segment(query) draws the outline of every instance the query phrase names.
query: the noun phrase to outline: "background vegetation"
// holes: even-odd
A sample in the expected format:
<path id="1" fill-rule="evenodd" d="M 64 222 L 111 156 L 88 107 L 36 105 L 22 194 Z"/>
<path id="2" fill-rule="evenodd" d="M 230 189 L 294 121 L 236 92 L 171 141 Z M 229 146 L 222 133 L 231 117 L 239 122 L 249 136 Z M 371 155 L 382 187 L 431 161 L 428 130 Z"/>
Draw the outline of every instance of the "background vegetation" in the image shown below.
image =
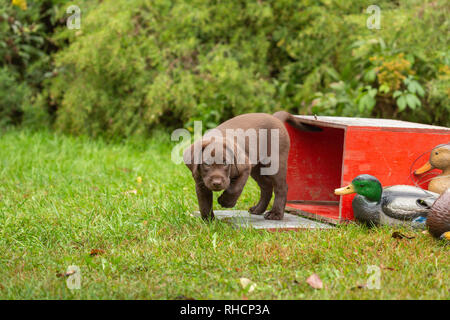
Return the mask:
<path id="1" fill-rule="evenodd" d="M 47 125 L 64 132 L 121 138 L 135 134 L 147 135 L 156 127 L 190 127 L 193 120 L 201 119 L 210 127 L 234 115 L 247 112 L 272 112 L 281 108 L 301 114 L 378 117 L 396 118 L 450 126 L 450 73 L 448 33 L 448 7 L 445 0 L 427 1 L 378 1 L 381 11 L 381 30 L 368 29 L 366 8 L 373 2 L 360 0 L 325 0 L 321 1 L 297 0 L 259 1 L 148 0 L 84 1 L 78 4 L 82 11 L 81 30 L 70 30 L 65 26 L 67 5 L 78 3 L 56 0 L 35 1 L 15 0 L 1 0 L 0 16 L 0 125 L 25 123 L 34 126 Z"/>

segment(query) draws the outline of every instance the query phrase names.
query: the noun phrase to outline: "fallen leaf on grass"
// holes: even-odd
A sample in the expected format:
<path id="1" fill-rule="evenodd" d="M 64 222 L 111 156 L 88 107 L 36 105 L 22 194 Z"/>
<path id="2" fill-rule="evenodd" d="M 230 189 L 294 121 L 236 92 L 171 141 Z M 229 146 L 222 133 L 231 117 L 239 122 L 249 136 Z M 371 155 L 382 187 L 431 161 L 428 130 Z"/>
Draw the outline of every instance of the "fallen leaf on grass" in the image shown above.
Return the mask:
<path id="1" fill-rule="evenodd" d="M 256 287 L 256 283 L 247 278 L 240 278 L 240 283 L 243 289 L 246 290 L 248 287 L 248 293 L 253 292 Z"/>
<path id="2" fill-rule="evenodd" d="M 382 264 L 380 264 L 380 268 L 385 270 L 396 271 L 398 270 L 392 267 L 387 267 Z"/>
<path id="3" fill-rule="evenodd" d="M 309 277 L 308 277 L 306 281 L 312 288 L 317 289 L 322 289 L 323 287 L 323 283 L 319 276 L 317 274 L 313 274 Z"/>
<path id="4" fill-rule="evenodd" d="M 351 290 L 359 289 L 363 289 L 367 288 L 367 284 L 359 284 L 355 287 L 352 287 Z"/>
<path id="5" fill-rule="evenodd" d="M 63 273 L 57 273 L 56 276 L 59 277 L 68 277 L 76 273 L 76 270 L 70 270 L 70 271 Z"/>
<path id="6" fill-rule="evenodd" d="M 392 238 L 399 239 L 413 239 L 416 237 L 412 236 L 408 236 L 401 233 L 397 231 L 396 231 L 392 233 Z"/>
<path id="7" fill-rule="evenodd" d="M 125 195 L 130 194 L 137 194 L 137 190 L 136 189 L 132 189 L 134 190 L 131 190 L 124 192 Z"/>
<path id="8" fill-rule="evenodd" d="M 142 177 L 138 176 L 137 179 L 136 178 L 138 184 L 141 184 L 142 182 Z"/>
<path id="9" fill-rule="evenodd" d="M 100 255 L 105 253 L 105 251 L 101 249 L 92 249 L 90 253 L 90 256 L 95 256 Z"/>

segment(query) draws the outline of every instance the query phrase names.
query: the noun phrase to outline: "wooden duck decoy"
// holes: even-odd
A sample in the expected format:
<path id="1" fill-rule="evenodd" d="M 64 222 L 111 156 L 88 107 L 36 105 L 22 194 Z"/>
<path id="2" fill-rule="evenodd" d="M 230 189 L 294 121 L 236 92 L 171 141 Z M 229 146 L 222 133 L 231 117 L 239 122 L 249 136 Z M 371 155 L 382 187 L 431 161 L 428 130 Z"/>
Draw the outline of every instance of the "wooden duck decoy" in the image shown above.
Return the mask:
<path id="1" fill-rule="evenodd" d="M 430 233 L 435 237 L 438 238 L 450 240 L 450 187 L 436 200 L 432 207 L 427 219 L 426 224 Z"/>
<path id="2" fill-rule="evenodd" d="M 412 225 L 413 220 L 420 217 L 427 217 L 431 207 L 439 196 L 438 194 L 415 187 L 406 185 L 397 185 L 384 188 L 376 177 L 366 174 L 362 174 L 355 178 L 350 185 L 335 190 L 335 194 L 342 195 L 357 193 L 352 203 L 355 218 L 360 221 L 365 223 L 379 225 L 391 225 L 408 224 Z"/>
<path id="3" fill-rule="evenodd" d="M 417 175 L 422 174 L 434 168 L 439 169 L 443 171 L 440 175 L 433 178 L 429 183 L 428 190 L 440 194 L 444 193 L 450 186 L 450 144 L 443 144 L 435 147 L 431 152 L 429 160 L 425 165 L 413 172 Z"/>

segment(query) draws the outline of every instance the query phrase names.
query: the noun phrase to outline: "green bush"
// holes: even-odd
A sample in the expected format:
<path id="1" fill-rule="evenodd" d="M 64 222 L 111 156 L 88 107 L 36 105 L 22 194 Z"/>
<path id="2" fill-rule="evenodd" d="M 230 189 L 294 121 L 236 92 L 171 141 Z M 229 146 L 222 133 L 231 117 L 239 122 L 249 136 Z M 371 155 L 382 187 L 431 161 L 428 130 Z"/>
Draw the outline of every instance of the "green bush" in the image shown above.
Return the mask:
<path id="1" fill-rule="evenodd" d="M 25 121 L 29 125 L 39 125 L 46 122 L 50 109 L 37 110 L 34 104 L 34 100 L 41 90 L 44 79 L 51 75 L 52 65 L 51 53 L 59 49 L 50 38 L 56 26 L 65 22 L 57 18 L 59 13 L 58 6 L 65 1 L 59 0 L 27 1 L 20 1 L 0 0 L 0 76 L 1 80 L 0 87 L 0 125 L 20 124 Z"/>
<path id="2" fill-rule="evenodd" d="M 96 135 L 103 133 L 113 136 L 125 136 L 134 133 L 144 133 L 157 124 L 175 127 L 193 119 L 204 119 L 213 127 L 218 121 L 241 112 L 270 111 L 275 108 L 275 86 L 268 80 L 269 72 L 265 61 L 268 42 L 263 31 L 248 31 L 244 20 L 248 18 L 246 11 L 240 10 L 243 3 L 235 2 L 222 3 L 215 5 L 201 1 L 190 3 L 180 1 L 173 5 L 168 1 L 140 1 L 106 1 L 101 3 L 82 20 L 82 32 L 65 31 L 60 37 L 68 36 L 72 44 L 56 56 L 57 76 L 51 82 L 48 93 L 59 107 L 56 127 L 69 132 Z"/>
<path id="3" fill-rule="evenodd" d="M 26 84 L 17 82 L 15 78 L 10 71 L 3 67 L 0 71 L 0 128 L 6 126 L 19 124 L 21 122 L 23 115 L 23 107 L 29 98 L 30 94 L 29 89 Z"/>
<path id="4" fill-rule="evenodd" d="M 341 59 L 326 61 L 320 65 L 316 65 L 314 70 L 304 78 L 296 97 L 290 100 L 302 105 L 299 112 L 333 115 L 377 117 L 392 118 L 450 126 L 450 105 L 448 104 L 449 92 L 446 88 L 450 85 L 448 76 L 449 56 L 447 32 L 449 26 L 447 17 L 448 11 L 445 1 L 424 2 L 414 1 L 401 1 L 398 7 L 387 10 L 381 3 L 382 13 L 381 30 L 370 30 L 366 28 L 353 29 L 353 33 L 344 35 L 342 48 L 334 51 Z M 360 27 L 366 17 L 360 16 L 344 16 L 343 21 L 358 21 Z"/>
<path id="5" fill-rule="evenodd" d="M 183 126 L 190 128 L 194 120 L 203 120 L 209 128 L 234 115 L 247 112 L 272 112 L 281 108 L 296 113 L 313 113 L 321 115 L 388 117 L 450 126 L 448 81 L 449 55 L 447 40 L 448 20 L 445 0 L 429 1 L 378 1 L 382 14 L 380 30 L 366 28 L 368 0 L 327 0 L 321 1 L 299 0 L 245 1 L 161 0 L 105 1 L 86 1 L 81 4 L 82 14 L 81 30 L 58 29 L 52 40 L 60 50 L 54 54 L 54 66 L 44 84 L 44 89 L 33 107 L 37 110 L 56 110 L 54 126 L 60 131 L 95 136 L 123 137 L 138 134 L 147 134 L 155 127 L 173 128 Z M 57 7 L 63 12 L 68 4 Z"/>

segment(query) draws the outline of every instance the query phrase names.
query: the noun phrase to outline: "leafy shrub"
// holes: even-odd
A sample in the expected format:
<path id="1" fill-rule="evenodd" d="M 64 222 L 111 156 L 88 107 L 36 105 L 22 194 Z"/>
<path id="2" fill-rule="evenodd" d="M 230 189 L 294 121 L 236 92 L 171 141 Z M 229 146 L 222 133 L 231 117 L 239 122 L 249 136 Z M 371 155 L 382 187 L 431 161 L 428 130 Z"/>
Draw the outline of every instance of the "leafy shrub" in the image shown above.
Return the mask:
<path id="1" fill-rule="evenodd" d="M 244 22 L 249 12 L 240 10 L 244 3 L 227 2 L 214 5 L 201 1 L 187 2 L 180 1 L 172 5 L 170 1 L 153 2 L 137 0 L 132 2 L 128 1 L 101 2 L 82 21 L 82 32 L 63 31 L 59 38 L 66 37 L 71 40 L 71 45 L 56 55 L 57 76 L 51 81 L 47 94 L 59 106 L 56 127 L 69 132 L 96 135 L 104 133 L 111 136 L 125 136 L 135 133 L 144 133 L 157 124 L 168 126 L 181 126 L 190 120 L 203 119 L 211 126 L 224 119 L 238 113 L 257 111 L 269 112 L 275 108 L 275 87 L 269 80 L 269 72 L 265 63 L 266 48 L 269 44 L 263 31 L 248 32 Z"/>
<path id="2" fill-rule="evenodd" d="M 58 49 L 49 37 L 53 32 L 55 26 L 63 22 L 56 18 L 58 5 L 64 1 L 58 0 L 31 1 L 19 0 L 0 0 L 0 75 L 1 79 L 0 88 L 0 126 L 7 124 L 18 124 L 25 120 L 30 124 L 35 124 L 46 118 L 47 111 L 35 113 L 36 109 L 32 103 L 42 88 L 42 81 L 49 76 L 51 69 L 51 53 Z M 39 113 L 39 116 L 33 119 Z"/>
<path id="3" fill-rule="evenodd" d="M 282 109 L 297 113 L 313 113 L 321 115 L 388 117 L 450 126 L 448 81 L 449 55 L 447 43 L 448 20 L 445 0 L 427 1 L 378 1 L 382 16 L 380 30 L 366 28 L 366 21 L 369 16 L 364 10 L 372 3 L 361 0 L 329 0 L 325 1 L 291 0 L 227 0 L 223 1 L 183 0 L 137 0 L 95 1 L 83 1 L 81 30 L 58 29 L 50 41 L 60 49 L 55 54 L 41 93 L 33 107 L 37 110 L 55 111 L 55 128 L 69 133 L 119 137 L 148 133 L 155 127 L 191 127 L 194 120 L 203 120 L 208 128 L 237 114 L 248 112 L 271 112 Z M 56 5 L 61 18 L 68 4 Z"/>
<path id="4" fill-rule="evenodd" d="M 321 30 L 345 10 L 356 12 L 364 7 L 362 1 L 355 1 L 357 7 L 344 4 L 342 10 L 329 14 L 334 5 L 310 5 L 309 1 L 291 1 L 263 3 L 259 1 L 226 1 L 217 3 L 204 1 L 121 1 L 104 1 L 94 8 L 83 20 L 82 34 L 65 30 L 59 37 L 70 39 L 71 45 L 56 55 L 57 77 L 52 80 L 47 93 L 59 107 L 56 127 L 69 132 L 96 135 L 104 133 L 111 136 L 142 133 L 159 124 L 173 126 L 190 125 L 194 119 L 203 119 L 209 127 L 236 114 L 247 112 L 271 112 L 284 107 L 282 92 L 289 99 L 296 86 L 324 56 L 323 52 L 331 50 L 340 40 L 324 41 L 329 34 L 326 30 Z M 318 36 L 323 44 L 327 43 L 327 50 L 317 50 Z M 342 29 L 339 24 L 331 30 L 337 37 Z M 306 28 L 305 33 L 297 37 L 299 31 Z"/>
<path id="5" fill-rule="evenodd" d="M 2 97 L 0 100 L 0 128 L 10 125 L 14 125 L 20 123 L 23 113 L 23 106 L 27 101 L 30 95 L 29 88 L 23 83 L 18 83 L 15 78 L 5 67 L 0 70 L 0 97 Z"/>
<path id="6" fill-rule="evenodd" d="M 351 115 L 392 118 L 450 126 L 450 107 L 448 103 L 450 82 L 444 71 L 449 66 L 449 57 L 447 33 L 448 26 L 448 9 L 445 1 L 422 2 L 416 1 L 402 1 L 398 7 L 391 10 L 382 10 L 382 30 L 363 29 L 348 38 L 352 41 L 348 58 L 330 66 L 326 64 L 316 70 L 327 70 L 314 78 L 319 80 L 316 88 L 310 84 L 316 91 L 313 97 L 309 96 L 312 90 L 305 90 L 306 94 L 300 96 L 306 106 L 303 111 L 312 110 L 318 114 Z M 330 67 L 333 68 L 334 79 L 327 81 Z M 337 80 L 346 84 L 336 85 L 331 82 Z"/>
<path id="7" fill-rule="evenodd" d="M 428 97 L 427 98 L 428 110 L 433 113 L 434 121 L 450 126 L 450 68 L 447 64 L 440 67 L 439 72 L 437 78 L 430 81 L 427 84 Z"/>

